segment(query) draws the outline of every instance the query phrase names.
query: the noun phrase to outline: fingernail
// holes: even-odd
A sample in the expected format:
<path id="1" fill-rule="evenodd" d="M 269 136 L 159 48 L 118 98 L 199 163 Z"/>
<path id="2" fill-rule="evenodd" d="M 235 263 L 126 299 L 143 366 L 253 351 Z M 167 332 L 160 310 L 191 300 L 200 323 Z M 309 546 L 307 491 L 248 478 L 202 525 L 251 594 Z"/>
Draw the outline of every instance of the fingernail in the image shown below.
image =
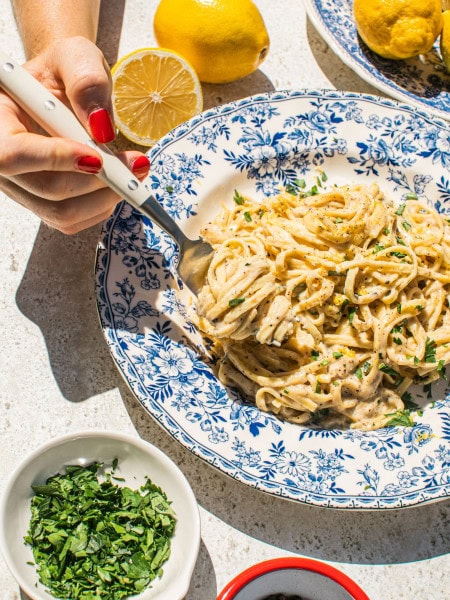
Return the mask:
<path id="1" fill-rule="evenodd" d="M 86 173 L 96 174 L 100 172 L 102 167 L 102 162 L 98 157 L 94 156 L 82 156 L 77 161 L 77 165 L 78 169 Z"/>
<path id="2" fill-rule="evenodd" d="M 109 112 L 102 107 L 91 112 L 89 116 L 89 125 L 93 139 L 97 142 L 102 143 L 107 143 L 112 141 L 115 137 L 115 132 L 113 123 Z"/>
<path id="3" fill-rule="evenodd" d="M 149 171 L 150 167 L 150 162 L 148 158 L 144 155 L 142 155 L 133 160 L 131 164 L 131 170 L 135 176 L 139 178 L 147 175 Z"/>

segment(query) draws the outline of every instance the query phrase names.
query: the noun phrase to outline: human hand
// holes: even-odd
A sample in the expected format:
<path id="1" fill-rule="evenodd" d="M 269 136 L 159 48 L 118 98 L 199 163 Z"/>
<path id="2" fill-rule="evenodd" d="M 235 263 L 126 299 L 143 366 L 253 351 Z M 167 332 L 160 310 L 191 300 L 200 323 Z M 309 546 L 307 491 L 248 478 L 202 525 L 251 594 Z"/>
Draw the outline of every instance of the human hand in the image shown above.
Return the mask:
<path id="1" fill-rule="evenodd" d="M 4 93 L 0 94 L 0 187 L 7 195 L 35 213 L 48 225 L 67 234 L 77 233 L 107 218 L 120 198 L 98 178 L 91 175 L 101 171 L 101 156 L 93 149 L 86 145 L 69 139 L 46 136 L 35 122 L 18 107 L 16 103 Z M 71 37 L 51 44 L 40 54 L 23 66 L 57 97 L 72 108 L 79 120 L 97 142 L 106 143 L 114 139 L 114 129 L 111 118 L 111 84 L 109 69 L 101 52 L 94 44 L 82 37 Z M 149 161 L 145 155 L 136 151 L 127 151 L 117 154 L 138 179 L 145 178 L 149 169 Z"/>

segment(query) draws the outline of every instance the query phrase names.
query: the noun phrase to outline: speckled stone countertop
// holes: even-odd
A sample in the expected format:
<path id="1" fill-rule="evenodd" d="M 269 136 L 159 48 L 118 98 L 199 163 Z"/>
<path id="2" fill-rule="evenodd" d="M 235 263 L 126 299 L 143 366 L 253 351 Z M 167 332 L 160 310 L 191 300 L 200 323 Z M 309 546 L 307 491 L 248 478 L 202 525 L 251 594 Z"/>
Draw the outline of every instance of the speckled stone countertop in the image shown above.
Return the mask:
<path id="1" fill-rule="evenodd" d="M 179 445 L 144 412 L 116 370 L 99 327 L 93 288 L 93 264 L 99 228 L 94 228 L 70 238 L 44 227 L 37 218 L 6 197 L 0 194 L 1 241 L 0 264 L 0 432 L 0 475 L 2 488 L 12 470 L 25 454 L 56 435 L 93 428 L 112 429 L 140 436 L 156 445 L 178 464 L 191 483 L 201 508 L 202 544 L 187 600 L 213 600 L 226 583 L 242 570 L 262 560 L 295 554 L 327 561 L 351 576 L 373 600 L 448 599 L 450 591 L 450 501 L 406 509 L 375 512 L 338 511 L 294 503 L 258 492 L 218 472 Z M 273 89 L 327 88 L 380 94 L 351 71 L 326 45 L 306 16 L 301 0 L 257 0 L 269 31 L 272 46 L 268 57 L 259 71 L 239 82 L 222 86 L 204 86 L 205 107 Z M 136 48 L 153 45 L 152 19 L 157 0 L 110 0 L 103 2 L 99 42 L 109 62 Z M 24 57 L 9 1 L 0 0 L 0 46 L 21 61 Z M 0 595 L 3 600 L 27 600 L 0 557 Z"/>

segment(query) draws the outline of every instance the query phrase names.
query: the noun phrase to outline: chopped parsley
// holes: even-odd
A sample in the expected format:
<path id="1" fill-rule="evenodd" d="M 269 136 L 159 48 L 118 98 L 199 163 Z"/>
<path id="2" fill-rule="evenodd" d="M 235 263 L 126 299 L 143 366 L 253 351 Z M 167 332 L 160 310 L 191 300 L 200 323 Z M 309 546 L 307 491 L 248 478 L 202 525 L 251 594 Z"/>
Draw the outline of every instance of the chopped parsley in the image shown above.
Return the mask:
<path id="1" fill-rule="evenodd" d="M 239 305 L 243 303 L 245 301 L 245 297 L 237 297 L 239 298 L 230 299 L 228 303 L 230 307 L 234 307 Z"/>
<path id="2" fill-rule="evenodd" d="M 406 408 L 405 409 L 396 411 L 395 413 L 386 414 L 386 417 L 391 417 L 385 425 L 393 427 L 395 426 L 412 427 L 416 424 L 411 415 L 411 411 Z"/>
<path id="3" fill-rule="evenodd" d="M 433 339 L 427 338 L 425 347 L 424 362 L 433 363 L 437 362 L 436 357 L 436 343 Z"/>
<path id="4" fill-rule="evenodd" d="M 437 370 L 436 370 L 439 375 L 440 378 L 446 380 L 447 380 L 447 378 L 445 370 L 445 361 L 443 360 L 439 360 Z"/>
<path id="5" fill-rule="evenodd" d="M 397 209 L 395 212 L 396 215 L 401 216 L 402 216 L 404 211 L 406 207 L 406 203 L 402 203 Z"/>
<path id="6" fill-rule="evenodd" d="M 138 490 L 116 486 L 110 479 L 118 479 L 113 472 L 107 473 L 103 481 L 98 480 L 98 472 L 103 469 L 103 464 L 97 462 L 87 466 L 69 465 L 64 471 L 47 479 L 45 484 L 31 486 L 35 494 L 31 501 L 31 518 L 28 532 L 24 540 L 32 549 L 40 580 L 56 598 L 69 600 L 103 598 L 111 600 L 120 600 L 139 593 L 149 586 L 152 581 L 162 573 L 162 566 L 169 557 L 171 539 L 174 533 L 176 521 L 175 515 L 164 492 L 149 480 Z"/>
<path id="7" fill-rule="evenodd" d="M 355 306 L 350 306 L 348 309 L 348 319 L 350 324 L 354 323 L 353 322 L 354 317 L 357 311 L 357 307 Z"/>
<path id="8" fill-rule="evenodd" d="M 315 350 L 312 350 L 311 352 L 311 356 L 314 361 L 317 361 L 320 355 L 319 351 Z"/>
<path id="9" fill-rule="evenodd" d="M 244 197 L 235 189 L 233 198 L 234 202 L 238 205 L 243 205 L 245 201 Z"/>

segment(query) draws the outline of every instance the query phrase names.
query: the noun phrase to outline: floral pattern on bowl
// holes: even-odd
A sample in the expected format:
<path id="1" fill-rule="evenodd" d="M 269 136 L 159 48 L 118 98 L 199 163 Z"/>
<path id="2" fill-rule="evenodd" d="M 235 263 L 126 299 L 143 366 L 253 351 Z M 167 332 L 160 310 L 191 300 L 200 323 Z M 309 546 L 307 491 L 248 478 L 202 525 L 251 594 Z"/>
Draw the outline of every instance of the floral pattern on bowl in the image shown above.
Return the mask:
<path id="1" fill-rule="evenodd" d="M 243 401 L 234 390 L 226 389 L 215 377 L 209 349 L 189 319 L 191 296 L 176 277 L 176 248 L 171 239 L 124 201 L 103 227 L 96 258 L 96 297 L 103 332 L 118 368 L 142 406 L 170 434 L 192 452 L 231 477 L 257 489 L 301 502 L 336 508 L 378 509 L 406 507 L 447 498 L 450 494 L 450 401 L 446 380 L 415 391 L 414 400 L 425 408 L 414 414 L 415 426 L 384 428 L 374 432 L 322 430 L 285 423 Z M 412 191 L 442 212 L 450 214 L 450 135 L 445 122 L 392 100 L 351 93 L 307 90 L 264 94 L 210 109 L 175 129 L 149 151 L 152 169 L 146 185 L 190 237 L 196 236 L 202 224 L 220 210 L 221 203 L 232 202 L 233 189 L 260 198 L 301 177 L 314 183 L 318 168 L 326 173 L 330 184 L 377 181 L 383 191 L 399 201 Z"/>
<path id="2" fill-rule="evenodd" d="M 440 56 L 439 45 L 439 37 L 435 43 L 433 49 L 425 55 L 407 60 L 391 60 L 382 58 L 370 50 L 359 37 L 353 16 L 353 0 L 303 0 L 308 15 L 318 32 L 342 61 L 366 81 L 381 91 L 403 102 L 407 102 L 445 119 L 450 117 L 450 75 L 446 70 Z"/>

